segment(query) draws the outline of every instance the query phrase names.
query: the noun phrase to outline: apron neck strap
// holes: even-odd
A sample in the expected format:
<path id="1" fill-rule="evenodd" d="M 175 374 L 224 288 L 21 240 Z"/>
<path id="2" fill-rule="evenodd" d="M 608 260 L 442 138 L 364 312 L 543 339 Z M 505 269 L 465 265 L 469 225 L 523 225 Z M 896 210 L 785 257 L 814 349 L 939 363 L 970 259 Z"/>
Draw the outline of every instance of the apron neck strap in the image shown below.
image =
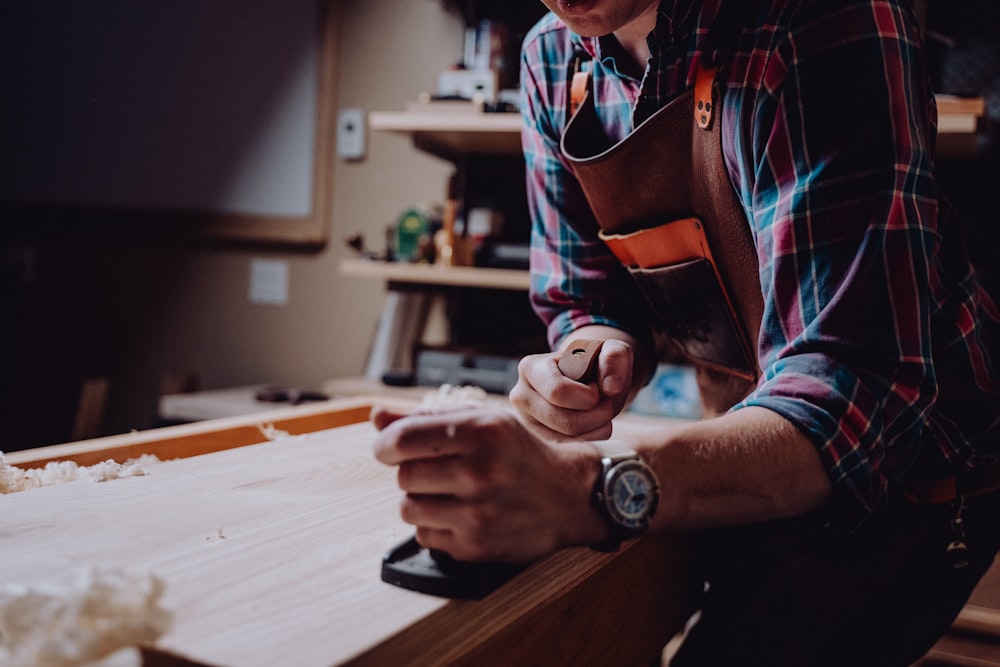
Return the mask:
<path id="1" fill-rule="evenodd" d="M 590 72 L 584 68 L 584 63 L 590 60 L 590 55 L 580 49 L 574 55 L 572 66 L 572 74 L 570 81 L 569 117 L 575 115 L 579 107 L 583 102 L 590 87 Z"/>

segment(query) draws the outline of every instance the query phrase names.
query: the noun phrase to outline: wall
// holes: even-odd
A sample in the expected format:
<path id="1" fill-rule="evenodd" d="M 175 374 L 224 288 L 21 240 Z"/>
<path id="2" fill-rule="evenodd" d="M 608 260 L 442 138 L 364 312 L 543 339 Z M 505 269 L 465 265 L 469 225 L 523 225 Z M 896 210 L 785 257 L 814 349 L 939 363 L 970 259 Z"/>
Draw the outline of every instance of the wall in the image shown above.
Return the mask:
<path id="1" fill-rule="evenodd" d="M 309 215 L 317 109 L 318 32 L 315 25 L 324 0 L 213 0 L 209 2 L 164 3 L 157 0 L 92 0 L 68 5 L 61 0 L 36 0 L 0 8 L 0 89 L 14 104 L 5 108 L 0 130 L 1 199 L 121 206 L 192 208 L 219 211 Z"/>
<path id="2" fill-rule="evenodd" d="M 329 244 L 319 251 L 196 243 L 161 234 L 107 234 L 78 229 L 37 231 L 17 227 L 17 220 L 4 222 L 2 300 L 3 344 L 0 348 L 0 451 L 68 440 L 81 382 L 88 376 L 108 376 L 112 382 L 105 433 L 147 428 L 154 423 L 162 378 L 173 370 L 197 372 L 205 389 L 266 382 L 315 387 L 327 379 L 361 374 L 384 296 L 384 286 L 377 281 L 340 277 L 337 263 L 349 253 L 342 241 L 350 232 L 362 231 L 372 245 L 380 245 L 384 229 L 410 203 L 442 197 L 450 165 L 415 151 L 405 137 L 370 135 L 367 160 L 334 164 L 333 207 Z M 338 2 L 341 14 L 339 106 L 399 110 L 407 99 L 435 85 L 437 73 L 462 56 L 462 26 L 458 17 L 444 11 L 437 0 Z M 256 257 L 286 259 L 290 267 L 290 300 L 286 307 L 252 306 L 247 298 L 250 263 Z M 143 219 L 138 216 L 134 228 L 142 229 Z"/>

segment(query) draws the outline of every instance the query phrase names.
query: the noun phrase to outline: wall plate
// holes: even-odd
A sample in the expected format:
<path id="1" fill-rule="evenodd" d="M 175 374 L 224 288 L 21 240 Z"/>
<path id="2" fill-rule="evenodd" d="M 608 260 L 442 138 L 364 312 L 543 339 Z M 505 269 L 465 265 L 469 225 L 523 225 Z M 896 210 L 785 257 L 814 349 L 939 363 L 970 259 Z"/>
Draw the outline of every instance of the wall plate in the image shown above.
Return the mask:
<path id="1" fill-rule="evenodd" d="M 337 156 L 342 159 L 349 160 L 359 160 L 365 158 L 366 148 L 366 119 L 365 112 L 359 108 L 344 108 L 338 113 L 337 132 Z"/>
<path id="2" fill-rule="evenodd" d="M 286 306 L 289 298 L 289 263 L 285 260 L 277 260 L 253 258 L 250 265 L 249 299 L 252 304 L 274 306 Z"/>

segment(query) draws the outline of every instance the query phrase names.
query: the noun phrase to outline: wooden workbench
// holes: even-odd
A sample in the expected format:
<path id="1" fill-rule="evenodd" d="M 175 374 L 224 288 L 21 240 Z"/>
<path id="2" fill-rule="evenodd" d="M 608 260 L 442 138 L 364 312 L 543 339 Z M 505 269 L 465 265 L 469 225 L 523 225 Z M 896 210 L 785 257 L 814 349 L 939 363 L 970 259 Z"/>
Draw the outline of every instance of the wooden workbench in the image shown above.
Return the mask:
<path id="1" fill-rule="evenodd" d="M 143 652 L 146 665 L 256 666 L 546 664 L 649 665 L 681 624 L 687 552 L 682 536 L 656 536 L 631 542 L 612 555 L 581 548 L 561 551 L 535 564 L 482 601 L 450 601 L 393 587 L 380 581 L 381 557 L 390 548 L 413 534 L 399 518 L 395 471 L 374 461 L 371 450 L 374 429 L 366 419 L 373 399 L 362 397 L 282 409 L 249 417 L 224 419 L 9 454 L 8 463 L 25 467 L 65 458 L 86 465 L 113 457 L 119 461 L 145 453 L 172 460 L 149 467 L 149 475 L 97 483 L 79 481 L 0 496 L 0 538 L 3 542 L 2 582 L 30 585 L 55 579 L 78 567 L 96 564 L 147 569 L 166 580 L 164 603 L 175 615 L 174 627 Z M 291 434 L 266 440 L 278 430 Z"/>

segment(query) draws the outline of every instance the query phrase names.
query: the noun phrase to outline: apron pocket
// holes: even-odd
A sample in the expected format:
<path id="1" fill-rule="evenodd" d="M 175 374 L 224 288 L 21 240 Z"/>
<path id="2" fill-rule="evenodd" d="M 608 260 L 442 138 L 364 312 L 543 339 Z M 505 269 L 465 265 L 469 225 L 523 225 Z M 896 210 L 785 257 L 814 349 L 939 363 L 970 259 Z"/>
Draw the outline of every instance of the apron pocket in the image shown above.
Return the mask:
<path id="1" fill-rule="evenodd" d="M 708 259 L 700 257 L 678 263 L 654 268 L 629 267 L 629 271 L 658 319 L 657 323 L 681 348 L 692 360 L 753 379 L 755 366 L 750 358 L 745 338 L 712 264 Z"/>

